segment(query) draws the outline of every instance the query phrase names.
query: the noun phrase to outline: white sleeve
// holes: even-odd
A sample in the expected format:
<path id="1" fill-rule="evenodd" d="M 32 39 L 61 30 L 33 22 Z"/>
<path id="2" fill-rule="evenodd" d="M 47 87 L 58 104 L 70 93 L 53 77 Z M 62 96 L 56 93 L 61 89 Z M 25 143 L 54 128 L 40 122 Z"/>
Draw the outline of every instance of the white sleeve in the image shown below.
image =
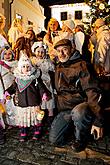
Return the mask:
<path id="1" fill-rule="evenodd" d="M 85 36 L 83 32 L 77 32 L 75 35 L 75 41 L 76 49 L 80 51 L 81 55 L 82 53 L 82 47 L 84 42 Z"/>

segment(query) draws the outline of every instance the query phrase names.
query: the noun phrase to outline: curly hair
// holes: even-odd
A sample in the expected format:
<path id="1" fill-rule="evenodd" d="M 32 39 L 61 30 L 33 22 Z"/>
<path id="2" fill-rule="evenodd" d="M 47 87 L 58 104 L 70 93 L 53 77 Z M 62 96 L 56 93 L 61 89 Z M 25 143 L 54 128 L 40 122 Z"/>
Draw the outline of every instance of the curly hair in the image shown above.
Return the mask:
<path id="1" fill-rule="evenodd" d="M 19 38 L 18 38 L 14 47 L 15 59 L 18 60 L 19 60 L 20 52 L 21 50 L 25 50 L 28 57 L 30 57 L 32 54 L 30 40 L 29 38 L 21 37 Z"/>

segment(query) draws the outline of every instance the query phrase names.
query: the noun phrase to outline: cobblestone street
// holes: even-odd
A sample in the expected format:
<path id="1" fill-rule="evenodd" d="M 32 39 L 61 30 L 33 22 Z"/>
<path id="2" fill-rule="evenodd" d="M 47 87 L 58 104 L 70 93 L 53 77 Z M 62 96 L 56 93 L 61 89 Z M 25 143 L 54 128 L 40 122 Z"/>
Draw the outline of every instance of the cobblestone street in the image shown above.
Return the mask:
<path id="1" fill-rule="evenodd" d="M 61 148 L 53 146 L 54 145 L 49 144 L 48 139 L 47 137 L 43 138 L 38 142 L 30 140 L 26 142 L 19 142 L 18 129 L 16 128 L 12 128 L 14 129 L 7 130 L 6 133 L 6 142 L 4 145 L 0 145 L 0 165 L 94 165 L 106 165 L 110 164 L 110 155 L 109 157 L 110 151 L 110 145 L 109 138 L 105 137 L 102 142 L 101 140 L 97 145 L 95 142 L 93 146 L 89 145 L 88 147 L 85 151 L 78 153 L 74 153 L 69 145 Z"/>

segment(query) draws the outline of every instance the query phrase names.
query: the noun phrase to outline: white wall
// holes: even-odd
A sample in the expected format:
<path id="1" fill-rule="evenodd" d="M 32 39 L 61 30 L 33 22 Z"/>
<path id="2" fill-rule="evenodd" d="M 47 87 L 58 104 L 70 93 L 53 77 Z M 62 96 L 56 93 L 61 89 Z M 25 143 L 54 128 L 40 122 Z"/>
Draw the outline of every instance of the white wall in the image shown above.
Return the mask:
<path id="1" fill-rule="evenodd" d="M 5 0 L 0 0 L 0 13 L 4 15 L 4 8 L 3 10 L 2 5 L 4 1 Z"/>
<path id="2" fill-rule="evenodd" d="M 69 19 L 71 14 L 71 19 L 75 20 L 75 11 L 82 11 L 82 21 L 87 22 L 85 21 L 89 21 L 86 19 L 86 13 L 89 13 L 90 11 L 90 9 L 88 5 L 84 3 L 76 3 L 74 4 L 61 5 L 57 5 L 51 6 L 52 17 L 56 18 L 59 22 L 61 26 L 62 24 L 60 17 L 60 13 L 63 12 L 67 12 L 68 14 L 68 18 L 66 19 Z"/>
<path id="3" fill-rule="evenodd" d="M 16 13 L 21 15 L 23 18 L 24 27 L 25 31 L 27 30 L 29 26 L 28 25 L 28 21 L 34 22 L 33 23 L 33 30 L 37 33 L 42 30 L 44 30 L 44 20 L 45 18 L 42 12 L 43 12 L 43 11 L 42 7 L 41 9 L 38 3 L 36 4 L 32 4 L 25 0 L 14 0 L 12 7 L 12 21 L 15 18 L 16 14 Z"/>

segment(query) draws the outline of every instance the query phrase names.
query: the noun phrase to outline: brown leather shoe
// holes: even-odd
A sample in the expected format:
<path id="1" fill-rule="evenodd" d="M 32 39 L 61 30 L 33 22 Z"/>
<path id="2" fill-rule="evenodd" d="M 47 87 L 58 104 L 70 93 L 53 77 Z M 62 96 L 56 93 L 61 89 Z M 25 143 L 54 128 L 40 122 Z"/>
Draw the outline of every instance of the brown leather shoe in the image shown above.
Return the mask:
<path id="1" fill-rule="evenodd" d="M 76 152 L 80 152 L 84 150 L 85 150 L 85 149 L 87 145 L 88 144 L 83 143 L 79 141 L 75 141 L 73 145 L 72 146 L 73 151 Z"/>

